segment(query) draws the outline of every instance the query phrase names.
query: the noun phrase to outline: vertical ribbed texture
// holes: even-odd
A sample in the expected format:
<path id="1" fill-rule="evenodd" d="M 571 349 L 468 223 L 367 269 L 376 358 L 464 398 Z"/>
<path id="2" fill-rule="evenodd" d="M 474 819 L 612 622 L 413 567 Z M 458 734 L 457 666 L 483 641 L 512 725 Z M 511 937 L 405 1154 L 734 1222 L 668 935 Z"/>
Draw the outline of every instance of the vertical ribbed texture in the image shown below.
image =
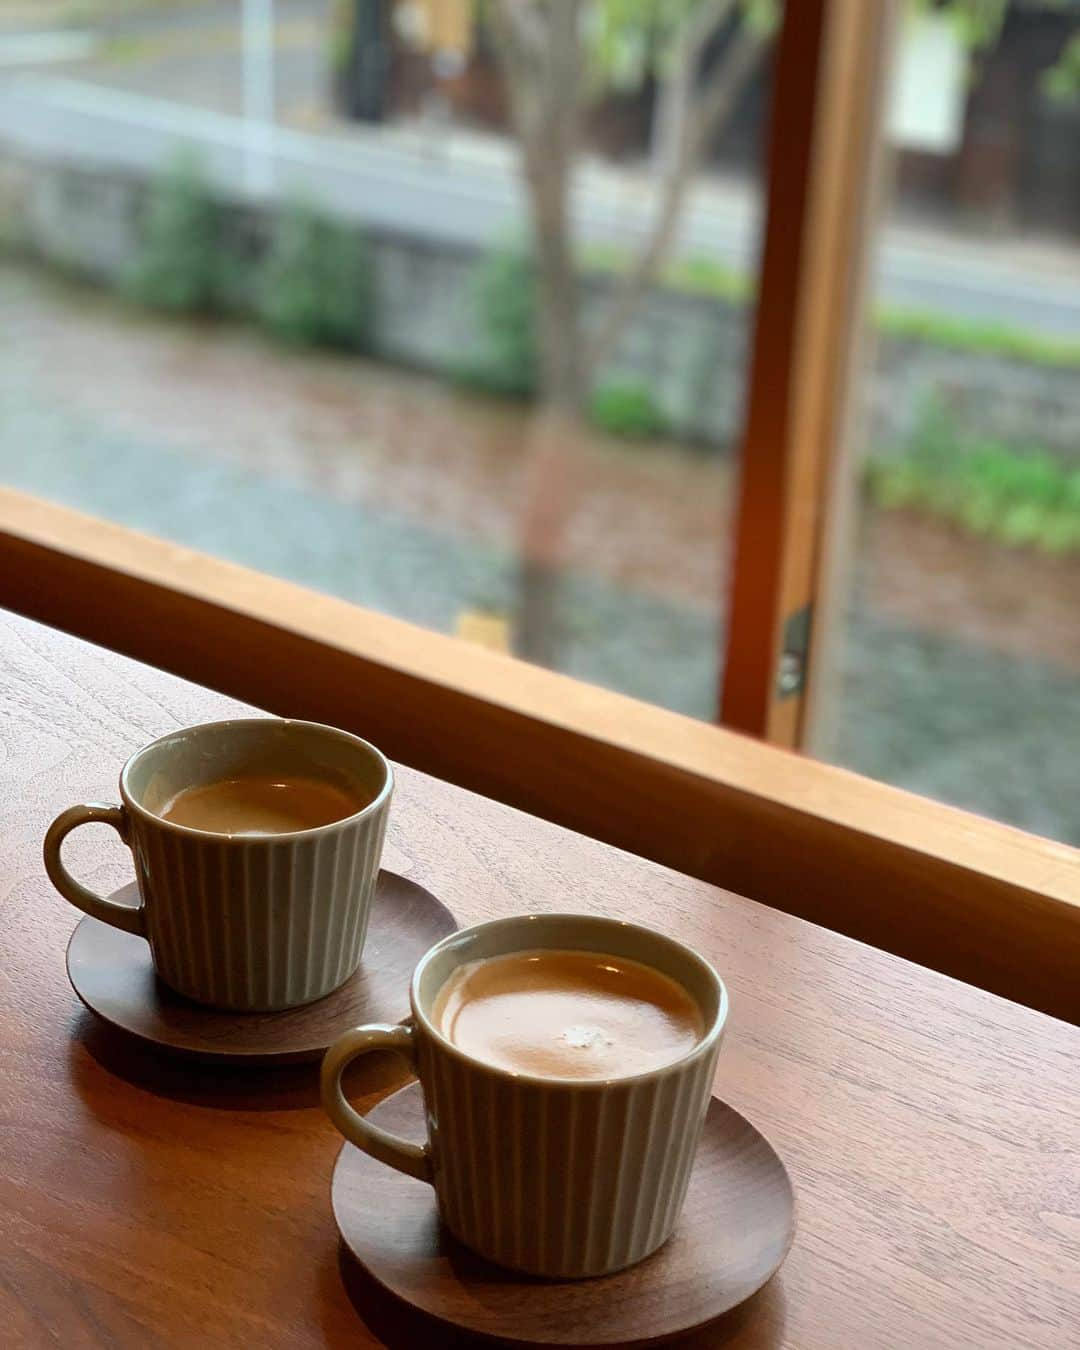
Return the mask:
<path id="1" fill-rule="evenodd" d="M 199 1002 L 230 1010 L 271 1010 L 295 1006 L 318 999 L 342 984 L 357 968 L 365 938 L 388 813 L 388 798 L 377 811 L 356 821 L 289 839 L 215 840 L 136 821 L 134 844 L 154 963 L 160 977 L 175 990 Z"/>
<path id="2" fill-rule="evenodd" d="M 711 1091 L 720 1041 L 705 1054 L 652 1079 L 599 1086 L 542 1085 L 499 1075 L 470 1060 L 444 1052 L 419 1033 L 419 1074 L 424 1085 L 437 1193 L 444 1222 L 459 1239 L 495 1263 L 551 1278 L 573 1278 L 614 1272 L 648 1256 L 670 1237 L 683 1205 Z"/>

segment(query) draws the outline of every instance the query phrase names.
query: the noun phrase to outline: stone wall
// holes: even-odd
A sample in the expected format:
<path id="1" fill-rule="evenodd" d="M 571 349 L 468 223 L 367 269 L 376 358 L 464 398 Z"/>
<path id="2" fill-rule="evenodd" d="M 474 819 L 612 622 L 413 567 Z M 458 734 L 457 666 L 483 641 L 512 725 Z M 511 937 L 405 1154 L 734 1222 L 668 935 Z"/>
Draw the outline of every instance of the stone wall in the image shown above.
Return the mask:
<path id="1" fill-rule="evenodd" d="M 946 408 L 963 436 L 1006 442 L 1018 448 L 1041 448 L 1080 462 L 1080 371 L 1074 366 L 1052 366 L 984 352 L 954 348 L 908 338 L 880 338 L 870 388 L 870 421 L 875 445 L 883 449 L 903 444 L 932 399 Z"/>
<path id="2" fill-rule="evenodd" d="M 1059 368 L 904 338 L 879 338 L 868 384 L 869 444 L 877 451 L 904 444 L 931 400 L 950 408 L 959 432 L 1044 448 L 1080 461 L 1080 379 L 1075 368 Z M 658 288 L 649 294 L 621 341 L 604 376 L 647 385 L 677 436 L 725 447 L 739 434 L 752 308 Z M 146 183 L 123 173 L 54 164 L 7 163 L 0 174 L 0 213 L 9 242 L 101 282 L 114 282 L 135 254 Z M 374 260 L 376 319 L 373 343 L 378 358 L 439 372 L 457 371 L 481 345 L 469 296 L 478 254 L 397 234 L 368 234 Z M 266 238 L 270 221 L 250 218 L 247 207 L 232 206 L 231 233 L 250 241 Z M 586 308 L 595 311 L 607 296 L 604 282 L 594 278 L 587 289 Z"/>

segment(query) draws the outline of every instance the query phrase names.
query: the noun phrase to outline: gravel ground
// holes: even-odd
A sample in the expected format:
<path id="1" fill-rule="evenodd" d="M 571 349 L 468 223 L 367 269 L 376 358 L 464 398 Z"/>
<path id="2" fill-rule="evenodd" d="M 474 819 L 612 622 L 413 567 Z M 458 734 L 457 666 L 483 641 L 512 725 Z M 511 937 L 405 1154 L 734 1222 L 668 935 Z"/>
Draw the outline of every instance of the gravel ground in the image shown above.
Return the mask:
<path id="1" fill-rule="evenodd" d="M 842 711 L 828 755 L 834 762 L 934 798 L 968 808 L 1049 837 L 1080 845 L 1080 676 L 1042 662 L 990 652 L 972 642 L 884 622 L 858 611 L 849 627 L 843 654 Z"/>

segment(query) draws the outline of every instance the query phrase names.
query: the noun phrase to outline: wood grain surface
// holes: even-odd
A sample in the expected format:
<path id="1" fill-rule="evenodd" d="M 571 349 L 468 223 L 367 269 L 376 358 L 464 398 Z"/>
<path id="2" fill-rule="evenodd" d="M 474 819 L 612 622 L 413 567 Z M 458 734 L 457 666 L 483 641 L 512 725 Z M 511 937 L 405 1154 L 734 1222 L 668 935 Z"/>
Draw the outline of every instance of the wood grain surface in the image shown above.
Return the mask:
<path id="1" fill-rule="evenodd" d="M 781 1159 L 761 1133 L 729 1105 L 712 1100 L 679 1225 L 670 1241 L 654 1256 L 612 1276 L 561 1282 L 518 1276 L 476 1256 L 440 1228 L 433 1188 L 374 1160 L 349 1143 L 343 1146 L 334 1171 L 331 1202 L 340 1233 L 368 1278 L 440 1323 L 518 1346 L 653 1346 L 708 1326 L 759 1290 L 779 1266 L 791 1243 L 795 1221 L 794 1193 Z M 372 1119 L 392 1134 L 420 1141 L 424 1136 L 424 1102 L 418 1083 L 410 1085 L 376 1106 Z"/>
<path id="2" fill-rule="evenodd" d="M 782 1271 L 732 1318 L 686 1344 L 774 1350 L 1003 1350 L 1072 1347 L 1080 1327 L 1080 1030 L 793 918 L 414 772 L 400 771 L 384 864 L 436 893 L 463 923 L 524 910 L 584 910 L 648 922 L 701 949 L 726 977 L 733 1007 L 716 1083 L 718 1094 L 759 1126 L 784 1157 L 799 1197 L 799 1233 Z M 65 977 L 65 946 L 78 917 L 45 880 L 39 849 L 46 824 L 70 802 L 113 797 L 120 764 L 131 751 L 173 727 L 239 712 L 236 703 L 24 620 L 0 615 L 0 1160 L 0 1336 L 5 1347 L 222 1350 L 440 1346 L 340 1264 L 328 1187 L 340 1140 L 320 1109 L 311 1065 L 245 1071 L 173 1061 L 105 1033 L 79 1004 Z M 70 843 L 72 869 L 101 891 L 130 881 L 130 856 L 112 833 L 87 826 Z M 354 1082 L 360 1106 L 402 1081 L 396 1061 L 383 1061 Z"/>
<path id="3" fill-rule="evenodd" d="M 398 1022 L 409 1016 L 408 988 L 414 966 L 429 947 L 456 928 L 452 915 L 428 890 L 384 868 L 379 875 L 360 969 L 338 989 L 312 1003 L 282 1011 L 233 1013 L 207 1008 L 175 993 L 155 978 L 148 942 L 86 915 L 77 925 L 67 949 L 67 969 L 73 987 L 86 1006 L 107 1024 L 151 1044 L 180 1054 L 230 1059 L 235 1066 L 318 1059 L 342 1032 L 365 1022 Z M 133 882 L 110 896 L 115 903 L 138 905 L 138 890 Z"/>

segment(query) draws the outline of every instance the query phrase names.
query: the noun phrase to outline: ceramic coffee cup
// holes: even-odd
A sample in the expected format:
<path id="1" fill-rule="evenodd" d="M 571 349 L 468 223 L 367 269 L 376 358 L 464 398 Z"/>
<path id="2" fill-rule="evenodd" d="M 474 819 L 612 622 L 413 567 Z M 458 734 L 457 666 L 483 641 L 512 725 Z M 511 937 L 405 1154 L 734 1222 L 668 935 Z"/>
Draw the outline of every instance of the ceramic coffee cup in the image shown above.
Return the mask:
<path id="1" fill-rule="evenodd" d="M 120 772 L 120 804 L 78 804 L 58 815 L 44 838 L 45 867 L 58 892 L 87 915 L 148 940 L 157 976 L 173 990 L 203 1004 L 236 1011 L 281 1010 L 314 1001 L 343 984 L 359 966 L 376 881 L 393 784 L 391 765 L 373 745 L 344 731 L 314 723 L 263 718 L 212 723 L 172 732 L 134 754 Z M 364 805 L 352 814 L 319 827 L 287 833 L 234 834 L 194 828 L 164 819 L 160 813 L 180 790 L 249 775 L 298 776 L 339 788 Z M 133 851 L 140 906 L 120 905 L 89 890 L 70 875 L 61 859 L 61 843 L 72 829 L 89 821 L 111 824 Z"/>
<path id="2" fill-rule="evenodd" d="M 498 1265 L 539 1276 L 566 1279 L 608 1274 L 648 1257 L 671 1236 L 683 1204 L 708 1105 L 728 1007 L 725 985 L 706 960 L 678 942 L 638 925 L 587 916 L 537 915 L 493 921 L 456 933 L 437 944 L 421 959 L 411 982 L 411 1024 L 364 1026 L 346 1033 L 328 1050 L 321 1073 L 324 1109 L 347 1140 L 383 1163 L 433 1185 L 443 1222 L 458 1240 Z M 540 949 L 602 952 L 648 965 L 682 985 L 701 1011 L 704 1033 L 681 1059 L 633 1076 L 599 1080 L 543 1077 L 501 1069 L 471 1056 L 445 1038 L 432 1021 L 433 1006 L 445 982 L 461 965 L 497 956 Z M 424 1094 L 428 1141 L 420 1145 L 396 1138 L 359 1115 L 343 1096 L 341 1078 L 346 1066 L 357 1057 L 380 1048 L 397 1051 L 413 1064 Z"/>

